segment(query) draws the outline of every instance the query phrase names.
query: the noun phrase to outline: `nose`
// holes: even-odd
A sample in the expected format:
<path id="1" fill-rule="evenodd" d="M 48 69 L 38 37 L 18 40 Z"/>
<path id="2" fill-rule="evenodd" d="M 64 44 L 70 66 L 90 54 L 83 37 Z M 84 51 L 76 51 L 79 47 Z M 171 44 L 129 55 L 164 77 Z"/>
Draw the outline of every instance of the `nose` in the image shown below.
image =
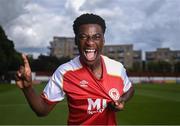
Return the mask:
<path id="1" fill-rule="evenodd" d="M 86 42 L 87 45 L 91 45 L 95 44 L 95 43 L 92 37 L 88 37 L 87 41 Z"/>

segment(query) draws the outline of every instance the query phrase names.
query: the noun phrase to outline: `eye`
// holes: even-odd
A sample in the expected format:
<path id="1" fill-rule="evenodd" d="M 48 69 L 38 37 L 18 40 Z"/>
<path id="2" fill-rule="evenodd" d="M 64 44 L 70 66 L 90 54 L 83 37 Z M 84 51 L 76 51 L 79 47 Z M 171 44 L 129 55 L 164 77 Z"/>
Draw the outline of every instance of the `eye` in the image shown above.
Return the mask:
<path id="1" fill-rule="evenodd" d="M 88 38 L 88 36 L 84 34 L 80 34 L 79 37 L 80 40 L 87 40 Z"/>
<path id="2" fill-rule="evenodd" d="M 96 34 L 92 36 L 93 40 L 100 40 L 102 37 L 102 35 L 100 34 Z"/>

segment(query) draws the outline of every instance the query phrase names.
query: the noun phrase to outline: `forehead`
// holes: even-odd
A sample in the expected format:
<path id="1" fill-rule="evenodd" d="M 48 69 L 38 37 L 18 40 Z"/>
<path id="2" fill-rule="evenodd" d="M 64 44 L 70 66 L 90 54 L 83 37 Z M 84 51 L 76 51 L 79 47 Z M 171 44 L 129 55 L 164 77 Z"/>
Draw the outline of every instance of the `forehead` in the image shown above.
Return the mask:
<path id="1" fill-rule="evenodd" d="M 101 26 L 97 24 L 84 24 L 80 26 L 79 29 L 79 33 L 93 34 L 96 33 L 103 33 Z"/>

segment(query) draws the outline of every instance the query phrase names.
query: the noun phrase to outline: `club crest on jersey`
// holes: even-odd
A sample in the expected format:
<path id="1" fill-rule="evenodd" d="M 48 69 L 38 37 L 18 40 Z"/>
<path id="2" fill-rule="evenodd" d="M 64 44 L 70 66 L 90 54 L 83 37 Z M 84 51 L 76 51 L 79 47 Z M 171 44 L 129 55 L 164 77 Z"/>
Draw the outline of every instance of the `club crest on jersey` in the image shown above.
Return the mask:
<path id="1" fill-rule="evenodd" d="M 109 90 L 109 96 L 114 100 L 118 100 L 120 97 L 119 91 L 115 88 L 113 88 Z"/>

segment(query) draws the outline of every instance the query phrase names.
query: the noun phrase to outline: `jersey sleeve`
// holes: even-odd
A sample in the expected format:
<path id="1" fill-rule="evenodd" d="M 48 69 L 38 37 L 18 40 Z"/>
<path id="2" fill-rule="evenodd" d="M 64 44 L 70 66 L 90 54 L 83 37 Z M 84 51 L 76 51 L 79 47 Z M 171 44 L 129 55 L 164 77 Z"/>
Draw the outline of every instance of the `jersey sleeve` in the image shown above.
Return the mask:
<path id="1" fill-rule="evenodd" d="M 123 81 L 124 89 L 123 87 L 123 92 L 127 92 L 130 88 L 132 85 L 127 75 L 126 70 L 122 64 L 121 63 L 114 60 L 107 58 L 109 57 L 103 56 L 105 63 L 107 71 L 108 74 L 111 75 L 121 77 L 121 78 Z"/>
<path id="2" fill-rule="evenodd" d="M 128 76 L 127 75 L 126 70 L 123 66 L 122 75 L 122 77 L 124 85 L 123 91 L 126 92 L 129 90 L 132 85 L 132 83 L 130 81 Z"/>
<path id="3" fill-rule="evenodd" d="M 63 75 L 61 71 L 59 70 L 61 69 L 57 69 L 52 76 L 46 86 L 43 91 L 42 96 L 48 103 L 53 103 L 63 100 L 65 96 L 65 92 L 63 90 Z"/>

